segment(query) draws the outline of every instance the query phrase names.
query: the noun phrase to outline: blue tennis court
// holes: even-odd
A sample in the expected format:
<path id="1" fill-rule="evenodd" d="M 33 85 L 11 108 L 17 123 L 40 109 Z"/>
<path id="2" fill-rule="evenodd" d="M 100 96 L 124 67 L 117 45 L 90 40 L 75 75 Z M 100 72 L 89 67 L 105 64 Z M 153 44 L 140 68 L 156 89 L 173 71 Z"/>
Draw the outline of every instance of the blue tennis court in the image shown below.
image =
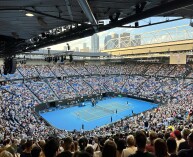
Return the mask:
<path id="1" fill-rule="evenodd" d="M 97 127 L 98 127 L 111 123 L 111 116 L 112 118 L 112 122 L 114 122 L 126 117 L 132 115 L 132 111 L 137 114 L 138 113 L 157 107 L 157 104 L 155 104 L 148 102 L 135 99 L 133 99 L 125 97 L 117 97 L 113 98 L 105 98 L 102 100 L 98 101 L 96 106 L 94 107 L 93 108 L 91 102 L 85 102 L 85 106 L 81 107 L 77 106 L 69 108 L 57 110 L 45 113 L 41 113 L 40 115 L 45 119 L 53 126 L 59 129 L 63 129 L 71 131 L 75 129 L 77 130 L 81 130 L 83 124 L 85 130 L 91 130 Z"/>

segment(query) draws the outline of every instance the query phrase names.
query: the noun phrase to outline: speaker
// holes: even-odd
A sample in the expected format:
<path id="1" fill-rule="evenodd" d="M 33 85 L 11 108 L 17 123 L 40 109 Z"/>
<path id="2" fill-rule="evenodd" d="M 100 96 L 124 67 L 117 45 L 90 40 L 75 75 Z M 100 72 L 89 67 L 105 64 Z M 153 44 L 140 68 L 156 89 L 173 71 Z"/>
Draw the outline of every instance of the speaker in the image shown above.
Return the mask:
<path id="1" fill-rule="evenodd" d="M 49 105 L 51 107 L 56 107 L 56 102 L 50 102 Z"/>
<path id="2" fill-rule="evenodd" d="M 139 22 L 135 22 L 135 28 L 139 27 Z"/>
<path id="3" fill-rule="evenodd" d="M 16 63 L 17 63 L 15 58 L 12 58 L 10 66 L 11 66 L 10 70 L 10 74 L 14 74 L 16 70 Z"/>
<path id="4" fill-rule="evenodd" d="M 14 74 L 16 70 L 16 59 L 14 58 L 8 58 L 4 59 L 4 75 L 10 74 Z"/>
<path id="5" fill-rule="evenodd" d="M 69 57 L 70 58 L 69 61 L 72 62 L 73 60 L 73 58 L 71 54 Z"/>

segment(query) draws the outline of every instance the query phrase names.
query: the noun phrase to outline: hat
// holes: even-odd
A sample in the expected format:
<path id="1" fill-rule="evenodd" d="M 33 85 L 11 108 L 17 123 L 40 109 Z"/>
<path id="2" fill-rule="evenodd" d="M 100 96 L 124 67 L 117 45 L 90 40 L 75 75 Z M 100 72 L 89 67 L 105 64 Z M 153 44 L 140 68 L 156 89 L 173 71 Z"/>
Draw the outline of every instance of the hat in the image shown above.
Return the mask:
<path id="1" fill-rule="evenodd" d="M 175 130 L 174 133 L 175 136 L 180 136 L 181 134 L 182 133 L 178 130 Z"/>

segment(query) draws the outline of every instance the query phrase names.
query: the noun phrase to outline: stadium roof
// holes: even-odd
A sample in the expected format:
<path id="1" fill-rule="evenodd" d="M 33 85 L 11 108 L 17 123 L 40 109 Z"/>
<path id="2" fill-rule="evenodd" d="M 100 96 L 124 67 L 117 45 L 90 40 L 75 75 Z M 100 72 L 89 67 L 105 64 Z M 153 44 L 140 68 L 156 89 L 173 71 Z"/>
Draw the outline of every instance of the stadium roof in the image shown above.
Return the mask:
<path id="1" fill-rule="evenodd" d="M 193 0 L 87 0 L 29 0 L 3 0 L 0 4 L 0 56 L 10 55 L 28 51 L 32 51 L 44 47 L 89 36 L 95 33 L 122 26 L 129 23 L 135 22 L 142 19 L 154 16 L 172 17 L 193 18 Z M 105 26 L 103 20 L 107 20 L 110 19 L 110 23 Z"/>

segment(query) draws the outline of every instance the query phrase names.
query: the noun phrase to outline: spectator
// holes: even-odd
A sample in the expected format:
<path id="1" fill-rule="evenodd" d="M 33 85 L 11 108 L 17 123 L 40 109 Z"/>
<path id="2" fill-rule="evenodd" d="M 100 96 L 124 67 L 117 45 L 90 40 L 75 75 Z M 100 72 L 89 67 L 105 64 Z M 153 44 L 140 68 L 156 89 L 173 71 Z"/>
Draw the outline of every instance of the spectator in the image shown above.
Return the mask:
<path id="1" fill-rule="evenodd" d="M 94 150 L 92 146 L 87 146 L 85 150 L 86 152 L 90 154 L 91 157 L 95 156 L 94 155 Z"/>
<path id="2" fill-rule="evenodd" d="M 31 153 L 31 157 L 39 157 L 41 152 L 41 148 L 37 146 L 36 146 L 32 148 Z"/>
<path id="3" fill-rule="evenodd" d="M 9 152 L 5 150 L 0 153 L 0 157 L 13 157 L 13 155 Z"/>
<path id="4" fill-rule="evenodd" d="M 73 153 L 72 155 L 71 148 L 72 142 L 73 142 L 71 137 L 68 137 L 64 138 L 62 146 L 64 150 L 63 152 L 58 155 L 58 157 L 66 157 L 64 156 L 72 157 Z"/>
<path id="5" fill-rule="evenodd" d="M 135 140 L 136 138 L 136 142 L 137 150 L 135 154 L 128 156 L 131 157 L 154 157 L 153 155 L 148 152 L 145 151 L 146 143 L 147 139 L 145 134 L 143 134 L 145 133 L 141 131 L 137 131 L 136 133 Z"/>
<path id="6" fill-rule="evenodd" d="M 154 140 L 158 137 L 156 133 L 152 131 L 151 131 L 149 135 L 149 138 L 150 144 L 147 144 L 146 147 L 146 151 L 150 152 L 150 153 L 154 154 Z"/>
<path id="7" fill-rule="evenodd" d="M 189 129 L 185 128 L 184 128 L 182 132 L 182 135 L 185 141 L 180 143 L 179 145 L 179 149 L 177 150 L 179 151 L 183 149 L 190 149 L 190 147 L 187 140 L 188 135 L 191 133 Z"/>
<path id="8" fill-rule="evenodd" d="M 86 145 L 87 147 L 88 142 L 87 138 L 83 137 L 79 139 L 79 143 L 80 151 L 85 151 Z"/>
<path id="9" fill-rule="evenodd" d="M 104 145 L 104 147 L 102 153 L 102 157 L 116 157 L 116 153 L 117 147 L 114 141 L 110 140 L 107 140 Z"/>
<path id="10" fill-rule="evenodd" d="M 31 152 L 32 148 L 32 144 L 33 144 L 31 140 L 28 140 L 25 144 L 25 148 L 23 152 L 22 152 L 20 157 L 32 157 Z"/>
<path id="11" fill-rule="evenodd" d="M 56 157 L 58 155 L 59 151 L 59 141 L 57 139 L 53 138 L 52 138 L 46 142 L 44 149 L 44 153 L 45 157 Z"/>
<path id="12" fill-rule="evenodd" d="M 174 133 L 174 134 L 176 138 L 177 146 L 177 150 L 178 150 L 180 143 L 185 142 L 185 141 L 182 137 L 181 132 L 179 130 L 175 130 Z"/>
<path id="13" fill-rule="evenodd" d="M 126 141 L 122 139 L 118 139 L 117 144 L 116 142 L 117 146 L 117 157 L 121 157 L 123 150 L 124 149 L 126 148 Z"/>
<path id="14" fill-rule="evenodd" d="M 166 142 L 162 139 L 158 138 L 157 138 L 154 143 L 155 154 L 154 152 L 155 156 L 156 157 L 168 157 L 167 148 Z"/>
<path id="15" fill-rule="evenodd" d="M 167 140 L 167 146 L 169 157 L 177 157 L 177 144 L 175 138 L 171 137 L 170 136 Z"/>
<path id="16" fill-rule="evenodd" d="M 191 133 L 190 135 L 189 133 L 188 140 L 188 144 L 190 145 L 190 149 L 181 150 L 178 154 L 178 157 L 192 157 L 193 151 L 193 133 Z"/>
<path id="17" fill-rule="evenodd" d="M 135 140 L 133 135 L 129 135 L 127 138 L 127 147 L 128 148 L 124 149 L 123 148 L 122 157 L 128 157 L 130 155 L 135 154 L 136 150 L 137 152 L 137 147 L 135 147 Z"/>

